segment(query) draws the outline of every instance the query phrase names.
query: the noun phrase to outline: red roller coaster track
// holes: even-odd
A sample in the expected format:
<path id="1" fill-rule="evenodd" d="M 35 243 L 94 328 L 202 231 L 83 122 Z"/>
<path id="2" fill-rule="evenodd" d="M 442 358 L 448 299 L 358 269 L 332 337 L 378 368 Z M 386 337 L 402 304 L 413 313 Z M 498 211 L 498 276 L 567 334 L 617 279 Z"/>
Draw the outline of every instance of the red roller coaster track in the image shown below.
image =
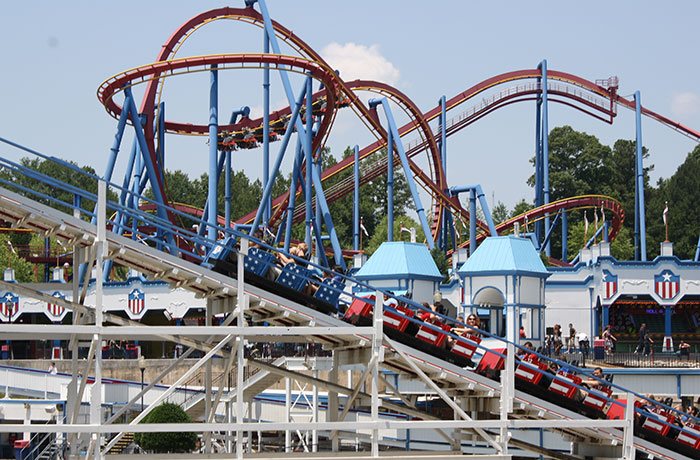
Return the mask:
<path id="1" fill-rule="evenodd" d="M 447 209 L 468 219 L 468 211 L 462 207 L 457 198 L 446 194 L 446 180 L 437 145 L 438 136 L 428 124 L 438 118 L 441 112 L 440 105 L 424 113 L 401 91 L 380 82 L 359 80 L 345 83 L 311 47 L 285 27 L 273 20 L 275 35 L 298 52 L 300 58 L 271 54 L 234 54 L 174 59 L 180 45 L 198 28 L 214 20 L 225 19 L 240 21 L 260 27 L 264 26 L 262 15 L 252 8 L 226 8 L 204 12 L 190 19 L 174 32 L 164 45 L 155 63 L 127 71 L 108 80 L 98 89 L 98 97 L 110 114 L 117 119 L 122 110 L 113 97 L 126 85 L 148 83 L 140 111 L 149 118 L 143 126 L 152 162 L 162 168 L 156 155 L 153 121 L 156 117 L 157 97 L 165 78 L 179 73 L 202 71 L 215 64 L 224 68 L 239 68 L 255 66 L 308 72 L 323 83 L 325 89 L 314 94 L 314 100 L 325 99 L 326 107 L 318 133 L 314 138 L 314 151 L 324 143 L 332 127 L 341 99 L 347 100 L 351 108 L 376 137 L 376 141 L 360 150 L 359 157 L 363 160 L 386 146 L 387 135 L 376 113 L 361 102 L 357 92 L 367 91 L 386 97 L 394 103 L 409 117 L 410 121 L 398 129 L 401 137 L 417 131 L 419 139 L 409 144 L 406 149 L 412 172 L 418 183 L 434 197 L 432 234 L 438 233 L 442 214 Z M 523 82 L 481 100 L 470 109 L 446 122 L 446 132 L 449 136 L 496 110 L 514 103 L 537 100 L 542 92 L 542 74 L 539 68 L 507 72 L 487 79 L 447 100 L 446 107 L 448 112 L 456 110 L 464 104 L 487 91 L 512 82 Z M 616 86 L 605 87 L 568 73 L 550 70 L 547 81 L 549 101 L 569 106 L 605 122 L 612 123 L 616 115 L 616 106 L 620 105 L 634 110 L 634 103 L 616 94 Z M 624 218 L 624 212 L 618 203 L 609 197 L 575 197 L 548 204 L 498 225 L 499 232 L 511 229 L 515 222 L 533 221 L 560 210 L 591 206 L 604 207 L 613 213 L 610 239 L 615 237 Z M 208 133 L 208 126 L 169 121 L 165 121 L 164 129 L 171 133 L 202 135 Z M 700 133 L 642 107 L 642 113 L 700 142 Z M 353 187 L 353 180 L 342 180 L 325 191 L 329 203 L 351 192 Z M 377 161 L 364 170 L 361 179 L 362 185 L 386 172 L 386 161 Z M 263 120 L 244 117 L 238 124 L 219 126 L 220 132 L 260 127 Z M 352 167 L 355 158 L 347 157 L 321 174 L 324 181 Z M 278 221 L 289 200 L 289 192 L 274 199 L 271 226 Z M 287 107 L 270 114 L 271 123 L 289 117 L 291 109 Z M 427 152 L 429 167 L 427 172 L 412 159 L 422 152 Z M 253 212 L 239 219 L 236 223 L 251 223 L 254 217 Z M 303 219 L 299 205 L 295 211 L 295 221 Z M 152 184 L 160 189 L 166 197 L 164 183 Z M 479 221 L 482 238 L 487 226 Z"/>

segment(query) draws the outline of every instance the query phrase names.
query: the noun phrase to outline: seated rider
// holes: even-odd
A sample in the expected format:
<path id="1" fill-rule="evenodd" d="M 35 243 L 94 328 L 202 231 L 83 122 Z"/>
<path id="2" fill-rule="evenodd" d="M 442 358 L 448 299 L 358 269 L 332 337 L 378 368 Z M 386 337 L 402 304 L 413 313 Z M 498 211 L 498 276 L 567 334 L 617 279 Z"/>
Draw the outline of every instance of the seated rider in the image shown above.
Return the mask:
<path id="1" fill-rule="evenodd" d="M 522 360 L 530 360 L 537 359 L 537 355 L 533 352 L 535 351 L 533 345 L 529 340 L 523 344 L 522 348 L 518 348 L 516 355 L 516 357 Z"/>
<path id="2" fill-rule="evenodd" d="M 437 309 L 434 304 L 428 304 L 427 302 L 423 302 L 422 305 L 427 311 L 422 311 L 415 316 L 422 321 L 431 323 L 436 321 L 439 319 L 435 313 Z"/>
<path id="3" fill-rule="evenodd" d="M 593 378 L 590 377 L 582 381 L 581 385 L 590 389 L 600 390 L 607 387 L 607 384 L 605 382 L 605 377 L 603 373 L 602 368 L 596 367 L 592 373 Z"/>
<path id="4" fill-rule="evenodd" d="M 304 261 L 309 259 L 307 254 L 308 250 L 308 246 L 305 242 L 301 242 L 296 246 L 290 249 L 289 254 L 296 257 L 297 259 L 293 257 L 289 257 L 281 252 L 276 252 L 276 257 L 278 262 L 281 266 L 285 266 L 290 263 L 295 263 L 298 265 L 305 267 L 307 266 L 307 262 Z M 304 260 L 297 260 L 302 259 Z"/>

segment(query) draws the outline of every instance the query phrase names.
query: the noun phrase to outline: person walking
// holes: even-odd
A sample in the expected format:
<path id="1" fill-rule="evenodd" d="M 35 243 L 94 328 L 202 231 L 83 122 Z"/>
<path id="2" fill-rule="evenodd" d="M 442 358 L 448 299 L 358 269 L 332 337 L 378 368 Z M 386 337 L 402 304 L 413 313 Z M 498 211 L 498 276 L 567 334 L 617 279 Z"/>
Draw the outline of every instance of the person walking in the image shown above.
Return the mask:
<path id="1" fill-rule="evenodd" d="M 645 329 L 645 335 L 643 341 L 643 352 L 644 356 L 649 356 L 650 352 L 652 351 L 652 347 L 654 342 L 648 332 L 647 333 Z"/>
<path id="2" fill-rule="evenodd" d="M 634 353 L 639 353 L 643 351 L 645 344 L 645 338 L 647 334 L 646 331 L 646 323 L 642 323 L 640 328 L 639 331 L 639 341 Z"/>

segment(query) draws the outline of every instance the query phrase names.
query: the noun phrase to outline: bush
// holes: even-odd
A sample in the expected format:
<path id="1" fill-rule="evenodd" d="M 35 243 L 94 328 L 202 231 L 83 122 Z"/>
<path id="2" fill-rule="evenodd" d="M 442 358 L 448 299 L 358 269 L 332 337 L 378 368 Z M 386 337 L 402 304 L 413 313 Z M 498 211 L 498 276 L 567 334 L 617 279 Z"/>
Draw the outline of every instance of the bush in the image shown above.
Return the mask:
<path id="1" fill-rule="evenodd" d="M 134 442 L 145 451 L 156 453 L 187 453 L 191 452 L 196 448 L 198 435 L 194 432 L 156 432 L 152 433 L 135 433 Z M 189 416 L 180 406 L 170 403 L 164 403 L 151 411 L 140 423 L 193 423 Z"/>

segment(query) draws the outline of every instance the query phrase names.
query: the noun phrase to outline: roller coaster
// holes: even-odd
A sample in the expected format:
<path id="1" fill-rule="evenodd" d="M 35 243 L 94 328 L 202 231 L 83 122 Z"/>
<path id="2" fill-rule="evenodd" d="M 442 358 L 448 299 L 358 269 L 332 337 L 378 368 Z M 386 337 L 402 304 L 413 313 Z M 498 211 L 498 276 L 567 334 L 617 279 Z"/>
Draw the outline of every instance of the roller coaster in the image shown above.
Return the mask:
<path id="1" fill-rule="evenodd" d="M 3 289 L 59 305 L 73 312 L 73 324 L 42 327 L 26 324 L 1 324 L 0 331 L 9 340 L 28 336 L 69 339 L 75 357 L 81 341 L 91 343 L 86 364 L 75 362 L 64 429 L 73 455 L 102 458 L 125 432 L 188 431 L 194 428 L 174 424 L 151 427 L 137 424 L 160 400 L 156 401 L 130 423 L 119 424 L 102 416 L 100 391 L 91 392 L 90 424 L 76 423 L 87 380 L 78 377 L 93 372 L 96 387 L 101 383 L 101 360 L 96 350 L 103 339 L 125 336 L 174 342 L 204 354 L 196 369 L 215 356 L 226 358 L 226 371 L 236 368 L 235 391 L 207 387 L 206 417 L 197 427 L 210 453 L 212 436 L 223 433 L 236 444 L 225 452 L 243 459 L 253 447 L 252 431 L 284 432 L 286 452 L 293 449 L 292 438 L 302 431 L 313 433 L 312 447 L 302 446 L 307 456 L 319 458 L 342 449 L 344 438 L 353 437 L 370 458 L 384 449 L 402 455 L 381 431 L 429 430 L 448 445 L 449 454 L 423 454 L 426 459 L 490 453 L 496 458 L 511 458 L 515 451 L 566 459 L 595 455 L 631 459 L 638 453 L 660 459 L 699 458 L 700 420 L 691 416 L 686 426 L 676 423 L 683 416 L 670 407 L 644 405 L 642 397 L 600 380 L 600 393 L 581 385 L 587 370 L 553 360 L 561 372 L 546 376 L 549 358 L 534 352 L 524 358 L 518 345 L 483 331 L 462 339 L 445 326 L 455 320 L 441 315 L 433 322 L 418 322 L 417 315 L 427 312 L 422 305 L 329 270 L 321 249 L 318 261 L 292 264 L 272 279 L 268 274 L 274 252 L 289 254 L 292 224 L 305 221 L 305 241 L 321 245 L 323 220 L 337 265 L 344 266 L 348 251 L 340 247 L 327 205 L 399 166 L 403 168 L 429 248 L 473 247 L 486 236 L 508 233 L 516 226 L 545 225 L 537 231 L 537 243 L 543 251 L 559 214 L 582 208 L 605 209 L 611 217 L 604 229 L 604 238 L 615 239 L 626 215 L 614 197 L 584 196 L 550 202 L 546 160 L 547 103 L 560 103 L 612 124 L 620 106 L 632 109 L 699 141 L 700 134 L 618 95 L 616 79 L 594 83 L 564 72 L 547 70 L 545 60 L 535 69 L 514 71 L 492 77 L 423 112 L 404 93 L 381 82 L 361 80 L 346 82 L 310 46 L 270 16 L 264 0 L 245 0 L 246 8 L 221 8 L 199 14 L 174 31 L 153 63 L 116 74 L 99 86 L 97 97 L 118 124 L 105 175 L 91 178 L 98 184 L 98 195 L 78 189 L 2 157 L 3 169 L 29 178 L 44 188 L 21 185 L 0 176 L 0 216 L 14 228 L 27 228 L 74 247 L 73 300 L 59 299 L 16 283 L 3 281 Z M 447 138 L 494 111 L 517 102 L 536 102 L 541 140 L 536 157 L 536 208 L 495 226 L 479 185 L 449 187 L 445 173 Z M 207 324 L 203 327 L 146 326 L 83 304 L 92 266 L 99 299 L 111 263 L 117 263 L 207 299 Z M 314 385 L 328 392 L 326 421 L 257 420 L 244 406 L 252 391 L 243 371 L 250 367 Z M 165 134 L 209 136 L 209 195 L 204 210 L 169 202 L 165 176 Z M 359 385 L 340 386 L 336 373 L 323 380 L 246 357 L 245 343 L 295 342 L 318 343 L 333 352 L 334 366 L 360 367 Z M 180 46 L 200 28 L 217 20 L 233 20 L 263 29 L 265 50 L 261 53 L 176 57 Z M 161 94 L 168 79 L 197 71 L 210 74 L 210 118 L 207 126 L 167 120 Z M 263 196 L 257 211 L 232 222 L 230 215 L 230 152 L 258 148 L 263 149 Z M 263 73 L 263 116 L 253 120 L 247 107 L 234 111 L 229 124 L 218 124 L 218 72 L 253 68 Z M 377 140 L 324 171 L 320 171 L 320 155 L 340 109 L 353 111 Z M 450 409 L 450 416 L 436 415 L 406 398 L 381 374 L 387 371 L 418 382 Z M 296 148 L 290 191 L 276 198 L 270 195 L 284 156 L 295 133 Z M 512 436 L 512 431 L 543 429 L 576 446 L 567 453 Z M 133 128 L 133 146 L 121 185 L 111 181 L 127 126 Z M 289 106 L 270 111 L 270 71 L 278 71 Z M 285 242 L 282 249 L 267 245 L 252 235 L 261 226 Z M 2 139 L 3 143 L 85 174 L 73 165 Z M 217 185 L 224 173 L 227 209 L 223 218 L 217 208 Z M 235 417 L 218 422 L 217 408 L 224 399 L 235 408 Z M 344 420 L 351 409 L 365 409 L 369 420 Z M 469 222 L 469 239 L 455 231 L 455 219 Z M 392 111 L 397 108 L 411 121 L 397 127 Z M 433 203 L 426 213 L 417 186 L 428 193 Z M 313 270 L 340 277 L 341 282 L 314 278 Z M 131 88 L 146 85 L 139 109 Z M 280 145 L 279 154 L 270 169 L 269 146 Z M 466 210 L 458 196 L 467 190 L 473 204 Z M 475 200 L 480 199 L 486 221 L 476 219 Z M 197 229 L 178 225 L 183 217 L 197 222 Z M 369 290 L 374 296 L 356 296 L 349 287 Z M 343 174 L 343 179 L 324 189 L 324 181 Z M 460 346 L 449 351 L 442 344 L 450 338 Z M 218 327 L 210 323 L 214 313 L 225 317 Z M 356 210 L 354 224 L 355 242 L 361 230 Z M 282 54 L 280 40 L 298 55 Z M 107 188 L 119 195 L 117 201 L 107 200 Z M 33 432 L 48 432 L 56 427 L 32 427 Z M 391 390 L 380 398 L 379 382 Z M 155 382 L 126 404 L 125 411 Z M 317 287 L 313 295 L 303 289 L 310 283 Z M 487 97 L 486 92 L 514 83 Z M 150 185 L 154 199 L 143 196 Z M 91 210 L 82 203 L 98 203 Z"/>
<path id="2" fill-rule="evenodd" d="M 124 117 L 124 109 L 115 102 L 117 92 L 140 83 L 147 83 L 141 111 L 145 149 L 155 170 L 149 174 L 165 205 L 168 201 L 157 146 L 165 133 L 207 135 L 211 127 L 170 121 L 162 117 L 157 99 L 161 93 L 167 78 L 185 73 L 236 68 L 262 67 L 307 72 L 324 88 L 310 96 L 310 112 L 318 119 L 311 147 L 316 154 L 330 132 L 338 109 L 350 107 L 378 140 L 358 151 L 357 159 L 361 161 L 387 146 L 389 130 L 381 126 L 376 107 L 366 107 L 359 94 L 366 92 L 388 99 L 411 120 L 398 129 L 398 137 L 403 138 L 414 132 L 420 137 L 404 146 L 405 154 L 416 183 L 429 193 L 433 201 L 430 225 L 422 230 L 444 246 L 448 245 L 445 231 L 454 229 L 448 224 L 456 214 L 466 222 L 473 222 L 480 230 L 479 239 L 490 229 L 486 223 L 476 221 L 449 191 L 444 170 L 446 138 L 496 110 L 517 102 L 537 101 L 546 106 L 548 101 L 566 105 L 607 123 L 613 123 L 619 105 L 636 111 L 636 103 L 617 94 L 617 78 L 594 82 L 569 74 L 546 69 L 546 61 L 537 69 L 508 72 L 488 79 L 466 90 L 424 113 L 402 92 L 381 82 L 359 80 L 346 82 L 307 44 L 279 23 L 270 21 L 276 36 L 298 53 L 299 57 L 247 54 L 175 58 L 178 49 L 198 28 L 212 21 L 223 19 L 240 21 L 265 28 L 262 14 L 250 8 L 241 9 L 223 8 L 202 13 L 183 24 L 163 46 L 156 63 L 136 68 L 112 77 L 99 87 L 98 96 L 109 114 L 116 118 Z M 215 141 L 222 151 L 262 147 L 267 151 L 269 142 L 278 140 L 289 126 L 294 104 L 290 97 L 290 106 L 256 119 L 248 119 L 249 110 L 241 112 L 244 116 L 236 123 L 218 126 Z M 514 223 L 538 222 L 563 209 L 561 203 L 552 206 L 543 199 L 549 192 L 540 165 L 536 165 L 537 208 L 499 227 L 499 232 L 508 231 Z M 564 202 L 571 208 L 599 205 L 611 211 L 613 218 L 609 238 L 614 239 L 624 218 L 622 208 L 611 200 L 601 197 L 598 201 L 569 199 Z M 301 185 L 294 190 L 271 200 L 272 212 L 264 224 L 273 228 L 282 225 L 281 217 L 290 203 L 302 194 Z M 641 106 L 641 113 L 695 140 L 700 139 L 700 133 Z M 326 203 L 330 203 L 351 192 L 355 184 L 349 177 L 324 190 Z M 365 167 L 358 181 L 363 184 L 387 172 L 388 161 L 381 157 Z M 351 168 L 356 158 L 348 157 L 320 174 L 321 182 Z M 490 90 L 513 82 L 517 84 L 482 99 L 471 107 L 448 119 L 449 114 Z M 292 223 L 304 220 L 305 204 L 294 206 Z M 256 220 L 256 212 L 237 220 L 236 224 L 249 225 Z M 428 168 L 419 167 L 414 158 L 425 153 Z M 223 152 L 216 165 L 210 165 L 210 170 L 221 174 Z M 453 242 L 452 247 L 468 245 L 468 241 Z M 541 163 L 546 156 L 539 152 L 537 158 Z M 303 175 L 303 160 L 298 166 Z M 290 89 L 284 86 L 289 98 Z M 300 105 L 300 114 L 306 108 Z M 394 163 L 401 160 L 397 154 Z"/>

